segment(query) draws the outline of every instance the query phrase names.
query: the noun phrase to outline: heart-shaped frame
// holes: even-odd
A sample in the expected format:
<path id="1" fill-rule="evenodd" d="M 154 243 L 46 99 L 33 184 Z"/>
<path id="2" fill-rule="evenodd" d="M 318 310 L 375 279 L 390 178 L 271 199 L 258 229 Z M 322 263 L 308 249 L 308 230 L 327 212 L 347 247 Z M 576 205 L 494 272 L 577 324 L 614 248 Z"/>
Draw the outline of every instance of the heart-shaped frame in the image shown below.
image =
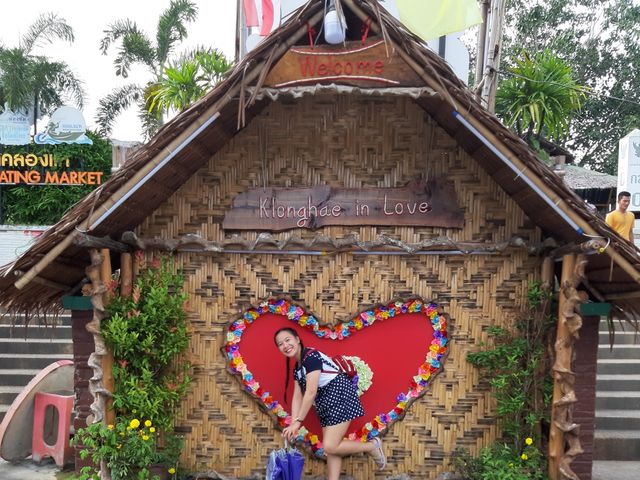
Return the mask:
<path id="1" fill-rule="evenodd" d="M 247 310 L 241 317 L 230 324 L 223 349 L 228 359 L 228 367 L 231 373 L 238 375 L 245 391 L 257 399 L 261 408 L 274 415 L 278 426 L 282 429 L 291 423 L 290 413 L 267 391 L 261 387 L 247 366 L 241 353 L 240 348 L 243 332 L 257 320 L 266 315 L 276 315 L 294 323 L 299 327 L 310 330 L 320 339 L 342 340 L 375 323 L 406 314 L 421 314 L 428 319 L 433 330 L 433 336 L 426 350 L 426 357 L 411 380 L 406 391 L 401 391 L 396 397 L 397 405 L 387 413 L 380 413 L 357 432 L 349 434 L 349 438 L 367 441 L 385 432 L 391 424 L 402 418 L 410 404 L 425 393 L 428 383 L 442 368 L 443 358 L 447 352 L 448 337 L 446 319 L 436 304 L 424 302 L 417 298 L 402 302 L 395 302 L 365 310 L 350 320 L 333 326 L 322 325 L 314 316 L 306 312 L 304 308 L 287 299 L 279 298 L 271 298 Z M 302 426 L 298 433 L 297 441 L 302 442 L 319 457 L 325 456 L 319 437 Z"/>

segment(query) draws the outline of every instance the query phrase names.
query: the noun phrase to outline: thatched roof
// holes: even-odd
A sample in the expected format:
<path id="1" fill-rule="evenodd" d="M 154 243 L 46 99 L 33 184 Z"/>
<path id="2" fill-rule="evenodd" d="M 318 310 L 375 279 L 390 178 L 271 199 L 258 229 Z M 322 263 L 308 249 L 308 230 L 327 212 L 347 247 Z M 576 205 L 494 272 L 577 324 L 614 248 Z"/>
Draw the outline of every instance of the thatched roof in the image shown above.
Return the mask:
<path id="1" fill-rule="evenodd" d="M 97 237 L 108 236 L 117 240 L 123 232 L 134 229 L 235 135 L 273 99 L 267 95 L 260 95 L 262 82 L 271 68 L 293 44 L 305 44 L 309 26 L 320 32 L 324 0 L 311 0 L 232 70 L 216 88 L 166 125 L 102 186 L 83 199 L 14 263 L 0 270 L 0 306 L 16 309 L 50 308 L 64 294 L 72 291 L 85 276 L 84 268 L 90 263 L 86 250 L 73 242 L 81 231 Z M 636 248 L 616 235 L 597 214 L 589 210 L 581 199 L 516 135 L 503 126 L 496 117 L 481 106 L 474 95 L 456 76 L 448 65 L 378 5 L 376 0 L 342 0 L 349 23 L 372 18 L 372 31 L 378 33 L 413 70 L 431 93 L 417 96 L 414 101 L 421 107 L 470 154 L 519 205 L 533 222 L 560 244 L 586 241 L 590 235 L 610 240 L 605 254 L 591 257 L 586 273 L 592 294 L 613 302 L 621 315 L 634 315 L 640 308 L 640 256 Z M 19 290 L 15 284 L 20 275 L 25 276 Z M 479 132 L 488 141 L 484 142 L 472 130 Z M 349 28 L 359 34 L 359 28 Z"/>
<path id="2" fill-rule="evenodd" d="M 617 177 L 612 175 L 591 170 L 575 165 L 565 165 L 564 168 L 566 173 L 565 174 L 564 179 L 567 185 L 573 190 L 592 189 L 615 189 L 617 185 Z"/>

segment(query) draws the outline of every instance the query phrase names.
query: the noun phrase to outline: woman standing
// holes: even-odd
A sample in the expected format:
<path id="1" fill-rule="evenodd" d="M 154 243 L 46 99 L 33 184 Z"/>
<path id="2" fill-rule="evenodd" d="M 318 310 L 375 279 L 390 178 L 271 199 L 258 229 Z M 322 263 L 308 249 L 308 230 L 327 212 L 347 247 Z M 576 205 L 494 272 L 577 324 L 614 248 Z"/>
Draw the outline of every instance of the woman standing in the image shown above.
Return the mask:
<path id="1" fill-rule="evenodd" d="M 305 348 L 296 331 L 291 328 L 282 328 L 275 333 L 274 340 L 279 350 L 286 358 L 285 403 L 287 387 L 289 383 L 290 359 L 295 359 L 294 376 L 296 380 L 292 403 L 292 424 L 283 430 L 283 436 L 290 441 L 294 439 L 313 404 L 322 428 L 324 449 L 327 459 L 327 480 L 338 480 L 341 472 L 342 456 L 363 452 L 369 453 L 381 471 L 386 465 L 386 458 L 379 438 L 375 437 L 372 441 L 364 442 L 344 439 L 351 421 L 365 414 L 358 396 L 356 388 L 348 376 L 341 372 L 330 358 L 317 350 Z"/>

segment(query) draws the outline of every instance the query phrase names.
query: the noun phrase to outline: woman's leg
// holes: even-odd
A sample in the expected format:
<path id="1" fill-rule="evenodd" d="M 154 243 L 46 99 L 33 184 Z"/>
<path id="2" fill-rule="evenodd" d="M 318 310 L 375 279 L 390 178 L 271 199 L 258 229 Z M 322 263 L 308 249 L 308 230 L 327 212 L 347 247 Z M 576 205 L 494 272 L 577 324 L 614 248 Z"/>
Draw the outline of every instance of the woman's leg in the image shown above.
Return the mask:
<path id="1" fill-rule="evenodd" d="M 325 453 L 333 455 L 345 456 L 357 453 L 368 453 L 374 450 L 376 446 L 373 442 L 364 442 L 346 439 L 344 437 L 351 421 L 347 421 L 342 423 L 323 428 L 323 446 Z"/>
<path id="2" fill-rule="evenodd" d="M 347 421 L 339 424 L 323 428 L 323 446 L 327 459 L 327 480 L 338 480 L 340 475 L 341 469 L 342 457 L 357 453 L 367 453 L 373 457 L 378 468 L 383 469 L 386 465 L 386 459 L 379 440 L 377 438 L 372 441 L 364 442 L 346 439 L 344 437 L 351 421 Z"/>

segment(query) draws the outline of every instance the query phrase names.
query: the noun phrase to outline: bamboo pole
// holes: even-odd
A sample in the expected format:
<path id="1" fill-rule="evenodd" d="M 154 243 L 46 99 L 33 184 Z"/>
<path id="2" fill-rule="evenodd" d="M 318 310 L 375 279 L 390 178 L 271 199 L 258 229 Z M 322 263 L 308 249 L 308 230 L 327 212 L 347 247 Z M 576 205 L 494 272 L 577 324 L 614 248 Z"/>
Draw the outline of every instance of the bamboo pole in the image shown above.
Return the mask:
<path id="1" fill-rule="evenodd" d="M 493 113 L 495 110 L 495 100 L 497 87 L 498 71 L 500 67 L 500 63 L 502 46 L 502 34 L 505 4 L 504 0 L 491 0 L 489 25 L 490 29 L 488 47 L 486 54 L 485 75 L 486 75 L 481 94 L 481 99 L 485 102 L 487 110 Z"/>
<path id="2" fill-rule="evenodd" d="M 389 39 L 393 48 L 398 52 L 403 59 L 422 79 L 433 90 L 445 101 L 449 101 L 451 108 L 455 110 L 472 125 L 519 169 L 520 175 L 528 177 L 546 196 L 550 198 L 555 205 L 580 226 L 587 235 L 600 235 L 561 198 L 553 191 L 536 175 L 532 176 L 528 175 L 529 168 L 500 140 L 481 122 L 467 112 L 466 108 L 458 108 L 440 82 L 426 74 L 420 66 L 406 51 L 393 41 Z M 612 259 L 618 265 L 636 282 L 640 284 L 640 272 L 613 248 L 607 248 L 605 251 Z M 370 17 L 352 0 L 342 0 L 347 3 L 361 20 L 365 21 Z M 376 22 L 372 22 L 371 26 L 376 32 L 380 33 L 380 27 Z M 428 60 L 423 57 L 424 62 L 428 64 Z"/>
<path id="3" fill-rule="evenodd" d="M 477 89 L 481 82 L 484 76 L 486 48 L 486 39 L 488 27 L 487 21 L 488 15 L 489 0 L 481 0 L 481 11 L 482 23 L 479 28 L 477 50 L 475 76 L 475 88 Z"/>

